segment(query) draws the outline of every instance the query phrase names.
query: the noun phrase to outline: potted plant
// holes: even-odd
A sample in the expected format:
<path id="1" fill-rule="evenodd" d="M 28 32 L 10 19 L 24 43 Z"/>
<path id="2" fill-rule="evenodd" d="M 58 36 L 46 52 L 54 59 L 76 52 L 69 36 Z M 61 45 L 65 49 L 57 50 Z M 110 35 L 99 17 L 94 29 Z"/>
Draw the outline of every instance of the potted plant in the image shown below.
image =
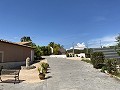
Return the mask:
<path id="1" fill-rule="evenodd" d="M 42 81 L 45 77 L 45 71 L 43 67 L 38 67 L 39 75 L 39 77 Z"/>
<path id="2" fill-rule="evenodd" d="M 38 67 L 39 75 L 39 77 L 42 81 L 45 77 L 45 73 L 46 74 L 49 67 L 49 64 L 44 62 L 43 61 L 40 65 L 39 69 Z"/>
<path id="3" fill-rule="evenodd" d="M 44 62 L 42 64 L 41 62 L 41 66 L 44 70 L 46 74 L 49 67 L 49 64 Z"/>

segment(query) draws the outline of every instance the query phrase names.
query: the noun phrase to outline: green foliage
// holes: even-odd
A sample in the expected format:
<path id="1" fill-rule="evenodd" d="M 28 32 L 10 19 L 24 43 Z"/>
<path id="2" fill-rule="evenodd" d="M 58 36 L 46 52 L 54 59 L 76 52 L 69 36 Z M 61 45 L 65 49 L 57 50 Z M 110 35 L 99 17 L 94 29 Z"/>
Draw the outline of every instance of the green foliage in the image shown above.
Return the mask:
<path id="1" fill-rule="evenodd" d="M 34 54 L 35 58 L 33 59 L 40 59 L 42 54 L 42 53 L 41 49 L 39 45 L 38 46 L 34 43 L 32 41 L 30 37 L 29 36 L 26 36 L 22 37 L 20 41 L 23 42 L 31 42 L 30 45 L 27 46 L 32 46 L 30 47 L 34 48 Z"/>
<path id="2" fill-rule="evenodd" d="M 120 50 L 117 51 L 117 52 L 120 57 Z"/>
<path id="3" fill-rule="evenodd" d="M 106 59 L 105 62 L 107 67 L 107 71 L 108 73 L 116 75 L 118 73 L 117 70 L 116 66 L 117 64 L 117 60 L 113 59 Z"/>
<path id="4" fill-rule="evenodd" d="M 85 58 L 83 56 L 80 58 Z"/>
<path id="5" fill-rule="evenodd" d="M 78 55 L 75 56 L 78 57 Z"/>
<path id="6" fill-rule="evenodd" d="M 72 57 L 72 54 L 70 54 L 70 57 Z"/>
<path id="7" fill-rule="evenodd" d="M 50 46 L 53 48 L 54 48 L 54 44 L 56 43 L 53 42 L 51 42 L 47 45 Z"/>
<path id="8" fill-rule="evenodd" d="M 104 63 L 104 54 L 101 52 L 95 52 L 92 54 L 91 61 L 92 63 L 94 68 L 99 68 L 97 67 L 99 63 L 100 64 Z"/>
<path id="9" fill-rule="evenodd" d="M 105 73 L 105 70 L 107 70 L 107 68 L 108 67 L 104 66 L 101 68 L 101 72 Z"/>
<path id="10" fill-rule="evenodd" d="M 87 58 L 90 58 L 90 54 L 85 54 L 86 59 Z"/>
<path id="11" fill-rule="evenodd" d="M 48 56 L 46 55 L 51 55 L 51 51 L 50 46 L 44 46 L 40 47 L 42 52 L 42 55 Z"/>
<path id="12" fill-rule="evenodd" d="M 38 67 L 38 71 L 40 75 L 40 73 L 45 74 L 46 74 L 46 72 L 44 68 L 40 67 Z"/>
<path id="13" fill-rule="evenodd" d="M 48 67 L 49 69 L 49 64 L 44 62 L 43 61 L 40 65 L 40 67 L 38 67 L 39 74 L 40 73 L 46 74 L 47 70 Z"/>
<path id="14" fill-rule="evenodd" d="M 69 54 L 67 52 L 66 56 L 69 57 Z"/>
<path id="15" fill-rule="evenodd" d="M 45 69 L 49 68 L 49 64 L 44 62 L 42 64 L 41 62 L 41 66 L 44 70 Z"/>
<path id="16" fill-rule="evenodd" d="M 116 38 L 117 46 L 120 47 L 120 33 Z"/>
<path id="17" fill-rule="evenodd" d="M 53 53 L 54 55 L 58 55 L 59 53 L 60 48 L 62 47 L 64 47 L 59 44 L 53 43 L 55 42 L 51 42 L 47 45 L 53 48 Z"/>
<path id="18" fill-rule="evenodd" d="M 25 42 L 32 41 L 30 37 L 29 36 L 25 36 L 20 39 L 21 42 Z"/>
<path id="19" fill-rule="evenodd" d="M 72 54 L 72 58 L 73 57 L 76 55 Z"/>

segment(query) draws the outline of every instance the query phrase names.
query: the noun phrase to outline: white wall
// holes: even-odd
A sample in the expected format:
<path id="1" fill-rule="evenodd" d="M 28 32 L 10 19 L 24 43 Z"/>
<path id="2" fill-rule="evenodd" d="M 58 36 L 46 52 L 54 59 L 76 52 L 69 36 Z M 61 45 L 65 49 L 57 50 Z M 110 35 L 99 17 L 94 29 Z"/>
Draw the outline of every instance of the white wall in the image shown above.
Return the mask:
<path id="1" fill-rule="evenodd" d="M 50 55 L 50 57 L 61 58 L 66 58 L 66 55 Z"/>
<path id="2" fill-rule="evenodd" d="M 81 53 L 79 54 L 75 54 L 79 56 L 77 57 L 84 57 L 85 59 L 85 53 Z"/>

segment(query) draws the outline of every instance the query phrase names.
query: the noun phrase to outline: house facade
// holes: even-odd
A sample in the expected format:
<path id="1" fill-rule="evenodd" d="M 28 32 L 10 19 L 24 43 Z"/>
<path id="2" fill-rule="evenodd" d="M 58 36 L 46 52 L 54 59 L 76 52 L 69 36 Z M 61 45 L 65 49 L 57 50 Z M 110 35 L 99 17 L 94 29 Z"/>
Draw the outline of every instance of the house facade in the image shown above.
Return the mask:
<path id="1" fill-rule="evenodd" d="M 3 66 L 5 68 L 9 68 L 16 67 L 20 65 L 25 64 L 25 61 L 28 56 L 31 60 L 32 62 L 34 59 L 34 49 L 29 46 L 23 45 L 22 45 L 15 43 L 9 42 L 4 40 L 0 40 L 0 66 Z"/>

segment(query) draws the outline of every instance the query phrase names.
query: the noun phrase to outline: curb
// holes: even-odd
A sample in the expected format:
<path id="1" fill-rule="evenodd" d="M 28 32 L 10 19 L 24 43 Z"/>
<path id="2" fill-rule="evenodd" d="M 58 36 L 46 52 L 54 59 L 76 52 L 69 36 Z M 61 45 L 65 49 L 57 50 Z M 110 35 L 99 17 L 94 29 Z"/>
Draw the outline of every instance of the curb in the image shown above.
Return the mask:
<path id="1" fill-rule="evenodd" d="M 109 76 L 117 79 L 120 80 L 120 77 L 110 74 L 106 72 L 104 73 L 108 75 L 109 75 Z"/>

